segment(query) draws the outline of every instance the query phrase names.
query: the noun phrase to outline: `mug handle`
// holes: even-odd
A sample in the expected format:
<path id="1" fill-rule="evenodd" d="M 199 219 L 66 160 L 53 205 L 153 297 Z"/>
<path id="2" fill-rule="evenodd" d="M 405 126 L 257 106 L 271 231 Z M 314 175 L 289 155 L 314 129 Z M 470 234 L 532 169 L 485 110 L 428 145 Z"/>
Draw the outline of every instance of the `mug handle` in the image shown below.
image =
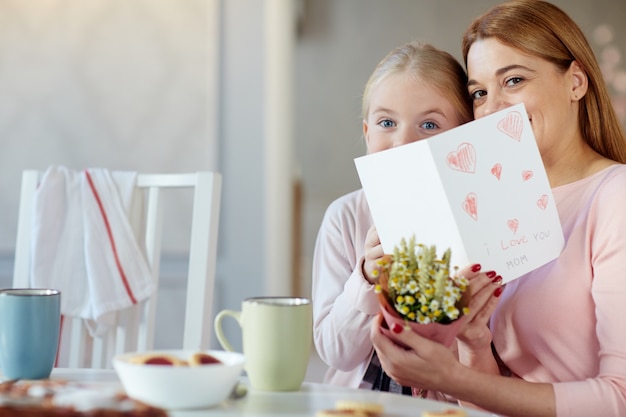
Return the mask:
<path id="1" fill-rule="evenodd" d="M 222 329 L 222 322 L 223 318 L 229 316 L 235 319 L 241 328 L 241 312 L 237 311 L 229 310 L 223 310 L 219 312 L 214 321 L 214 325 L 217 338 L 219 342 L 224 349 L 228 351 L 235 352 L 232 346 L 225 336 Z"/>

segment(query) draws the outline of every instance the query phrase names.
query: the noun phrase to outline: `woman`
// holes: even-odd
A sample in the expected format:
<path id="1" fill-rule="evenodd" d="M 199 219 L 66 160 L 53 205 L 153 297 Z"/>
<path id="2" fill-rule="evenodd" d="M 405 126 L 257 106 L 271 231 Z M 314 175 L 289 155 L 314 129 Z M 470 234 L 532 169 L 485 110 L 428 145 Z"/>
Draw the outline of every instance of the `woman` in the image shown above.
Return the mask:
<path id="1" fill-rule="evenodd" d="M 377 263 L 383 253 L 362 189 L 343 196 L 331 203 L 326 212 L 317 237 L 313 263 L 314 342 L 320 357 L 330 367 L 325 382 L 337 385 L 401 392 L 402 388 L 381 372 L 369 336 L 370 323 L 380 309 L 374 289 L 376 278 L 371 272 L 378 269 Z M 466 91 L 467 76 L 461 65 L 449 54 L 430 45 L 412 41 L 393 50 L 376 66 L 365 87 L 362 102 L 363 130 L 368 153 L 373 153 L 430 137 L 469 121 L 471 117 L 471 103 Z M 404 392 L 410 394 L 410 388 L 406 387 Z"/>
<path id="2" fill-rule="evenodd" d="M 578 26 L 559 8 L 544 1 L 518 0 L 494 7 L 471 24 L 463 37 L 463 53 L 468 72 L 468 90 L 474 102 L 474 116 L 478 118 L 521 102 L 525 104 L 556 201 L 566 241 L 565 248 L 558 259 L 508 284 L 501 293 L 482 274 L 472 279 L 473 302 L 470 307 L 472 320 L 458 337 L 459 360 L 438 345 L 400 328 L 393 329 L 412 350 L 404 351 L 385 338 L 374 323 L 371 336 L 384 370 L 402 384 L 442 391 L 461 400 L 502 415 L 513 416 L 626 416 L 626 333 L 620 319 L 626 314 L 626 280 L 623 275 L 626 251 L 626 140 L 616 117 L 597 63 L 589 45 Z"/>

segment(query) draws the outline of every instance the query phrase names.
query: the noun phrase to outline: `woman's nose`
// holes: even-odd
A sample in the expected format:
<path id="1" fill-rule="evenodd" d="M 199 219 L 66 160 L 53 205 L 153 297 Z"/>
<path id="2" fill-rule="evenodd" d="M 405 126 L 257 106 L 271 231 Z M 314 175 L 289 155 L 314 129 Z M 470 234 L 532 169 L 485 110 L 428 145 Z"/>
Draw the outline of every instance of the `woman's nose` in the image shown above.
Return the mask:
<path id="1" fill-rule="evenodd" d="M 475 118 L 483 117 L 496 112 L 510 106 L 510 104 L 499 94 L 492 94 L 494 93 L 488 95 L 486 100 L 482 106 L 475 110 Z"/>

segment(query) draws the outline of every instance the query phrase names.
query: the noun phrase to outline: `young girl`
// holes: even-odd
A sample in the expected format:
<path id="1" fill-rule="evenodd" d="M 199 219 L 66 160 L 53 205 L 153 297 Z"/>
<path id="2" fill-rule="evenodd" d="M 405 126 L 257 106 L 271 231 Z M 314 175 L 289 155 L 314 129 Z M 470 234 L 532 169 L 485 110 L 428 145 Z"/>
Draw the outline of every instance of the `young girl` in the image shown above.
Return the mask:
<path id="1" fill-rule="evenodd" d="M 318 234 L 313 261 L 313 277 L 314 341 L 320 357 L 330 367 L 324 382 L 339 385 L 388 391 L 410 393 L 410 388 L 403 389 L 383 373 L 375 355 L 369 335 L 370 323 L 380 310 L 374 287 L 377 278 L 371 275 L 383 253 L 363 191 L 358 190 L 338 198 L 328 207 Z M 412 42 L 392 50 L 376 67 L 365 87 L 362 101 L 363 129 L 368 154 L 428 138 L 466 122 L 472 118 L 471 105 L 466 86 L 467 80 L 464 70 L 451 55 L 430 45 L 417 42 Z"/>

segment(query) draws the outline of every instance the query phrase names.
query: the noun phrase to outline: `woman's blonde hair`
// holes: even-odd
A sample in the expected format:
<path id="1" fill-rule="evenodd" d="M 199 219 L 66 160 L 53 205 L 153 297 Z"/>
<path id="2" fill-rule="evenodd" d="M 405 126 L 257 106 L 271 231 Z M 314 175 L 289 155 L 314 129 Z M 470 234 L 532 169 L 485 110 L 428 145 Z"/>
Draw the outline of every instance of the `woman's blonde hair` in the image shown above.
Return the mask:
<path id="1" fill-rule="evenodd" d="M 363 119 L 367 119 L 370 105 L 370 95 L 374 87 L 389 75 L 405 73 L 431 85 L 452 103 L 455 108 L 458 118 L 462 124 L 473 119 L 471 99 L 467 91 L 467 76 L 462 66 L 452 55 L 431 45 L 418 41 L 413 41 L 392 50 L 379 62 L 366 84 L 362 99 L 362 113 Z"/>
<path id="2" fill-rule="evenodd" d="M 494 7 L 474 20 L 463 35 L 462 48 L 463 56 L 466 66 L 468 52 L 473 43 L 480 39 L 496 38 L 499 42 L 528 54 L 547 60 L 564 72 L 568 70 L 574 60 L 581 66 L 588 78 L 588 89 L 586 95 L 581 99 L 579 109 L 579 127 L 586 142 L 599 154 L 616 161 L 626 164 L 626 138 L 616 115 L 598 63 L 592 50 L 580 28 L 566 13 L 553 4 L 540 0 L 512 0 Z"/>

